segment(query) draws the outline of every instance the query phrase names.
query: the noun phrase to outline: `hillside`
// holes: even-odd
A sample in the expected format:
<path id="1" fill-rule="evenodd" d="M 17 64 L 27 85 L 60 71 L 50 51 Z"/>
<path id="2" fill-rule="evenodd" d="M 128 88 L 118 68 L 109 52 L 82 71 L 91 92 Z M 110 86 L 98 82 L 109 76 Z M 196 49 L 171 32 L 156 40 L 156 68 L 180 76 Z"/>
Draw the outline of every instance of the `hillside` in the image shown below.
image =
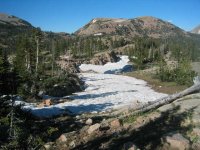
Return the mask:
<path id="1" fill-rule="evenodd" d="M 200 34 L 200 25 L 198 25 L 198 26 L 194 28 L 191 32 L 191 33 Z"/>
<path id="2" fill-rule="evenodd" d="M 93 35 L 105 35 L 103 34 L 110 35 L 124 35 L 134 37 L 132 36 L 137 36 L 141 37 L 146 36 L 156 38 L 172 36 L 179 35 L 187 35 L 187 33 L 183 30 L 176 26 L 170 23 L 154 17 L 144 16 L 146 17 L 140 17 L 132 19 L 127 19 L 119 18 L 113 19 L 115 18 L 96 18 L 92 20 L 87 24 L 74 33 L 77 35 L 88 35 L 86 36 Z"/>
<path id="3" fill-rule="evenodd" d="M 31 25 L 32 24 L 22 19 L 11 15 L 5 14 L 0 13 L 0 49 L 7 50 L 5 51 L 11 52 L 15 51 L 16 47 L 16 42 L 18 38 L 20 36 L 25 34 L 31 36 L 29 35 L 33 34 L 34 30 L 40 30 L 40 28 L 37 28 Z M 63 32 L 61 33 L 55 33 L 51 32 L 41 31 L 46 41 L 52 38 L 60 40 L 65 39 L 69 37 L 69 34 Z"/>
<path id="4" fill-rule="evenodd" d="M 5 14 L 0 14 L 0 44 L 0 48 L 4 49 L 8 49 L 10 50 L 15 48 L 12 46 L 16 45 L 14 44 L 18 35 L 21 35 L 23 33 L 28 32 L 34 28 L 30 23 L 24 20 L 17 17 Z"/>
<path id="5" fill-rule="evenodd" d="M 10 25 L 15 26 L 32 26 L 30 23 L 17 17 L 10 15 L 4 14 L 0 14 L 0 24 Z"/>

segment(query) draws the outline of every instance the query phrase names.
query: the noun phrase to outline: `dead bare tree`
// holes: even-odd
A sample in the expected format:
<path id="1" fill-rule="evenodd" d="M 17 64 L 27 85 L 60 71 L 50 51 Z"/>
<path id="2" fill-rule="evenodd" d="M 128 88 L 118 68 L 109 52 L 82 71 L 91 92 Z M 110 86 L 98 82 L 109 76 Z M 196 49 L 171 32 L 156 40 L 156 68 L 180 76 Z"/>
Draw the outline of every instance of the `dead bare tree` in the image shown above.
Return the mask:
<path id="1" fill-rule="evenodd" d="M 193 86 L 190 87 L 186 89 L 185 90 L 178 93 L 174 94 L 161 98 L 149 103 L 132 110 L 131 111 L 131 112 L 127 114 L 129 115 L 133 115 L 135 114 L 147 112 L 154 109 L 158 108 L 162 106 L 170 103 L 174 101 L 179 98 L 183 97 L 190 94 L 200 92 L 200 77 L 198 76 L 194 78 L 193 82 L 194 82 Z M 122 116 L 118 118 L 122 118 L 128 115 Z"/>

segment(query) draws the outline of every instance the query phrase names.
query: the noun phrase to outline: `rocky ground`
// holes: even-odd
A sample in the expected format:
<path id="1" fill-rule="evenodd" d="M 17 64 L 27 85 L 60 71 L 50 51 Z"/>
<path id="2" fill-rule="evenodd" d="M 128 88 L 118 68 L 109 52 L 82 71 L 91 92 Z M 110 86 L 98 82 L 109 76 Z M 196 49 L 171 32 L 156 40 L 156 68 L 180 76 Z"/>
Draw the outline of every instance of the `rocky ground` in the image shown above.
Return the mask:
<path id="1" fill-rule="evenodd" d="M 92 149 L 125 149 L 129 150 L 134 149 L 158 149 L 160 150 L 177 149 L 181 150 L 186 149 L 200 149 L 200 100 L 200 93 L 189 95 L 177 100 L 170 104 L 161 107 L 157 110 L 147 113 L 143 114 L 139 114 L 136 116 L 129 116 L 125 118 L 121 119 L 114 118 L 107 116 L 101 116 L 100 114 L 95 116 L 87 115 L 74 117 L 74 121 L 71 125 L 65 127 L 71 129 L 71 131 L 60 134 L 56 140 L 49 142 L 44 145 L 44 149 Z"/>

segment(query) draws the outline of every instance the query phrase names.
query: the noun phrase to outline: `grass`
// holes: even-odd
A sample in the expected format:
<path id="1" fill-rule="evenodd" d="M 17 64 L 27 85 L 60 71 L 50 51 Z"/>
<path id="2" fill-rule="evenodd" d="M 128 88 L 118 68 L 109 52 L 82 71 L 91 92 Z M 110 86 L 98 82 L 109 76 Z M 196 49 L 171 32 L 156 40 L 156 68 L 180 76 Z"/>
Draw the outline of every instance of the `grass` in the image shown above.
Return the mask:
<path id="1" fill-rule="evenodd" d="M 151 88 L 158 92 L 169 94 L 173 94 L 181 91 L 187 88 L 187 86 L 183 85 L 178 85 L 174 82 L 163 82 L 158 79 L 156 79 L 154 74 L 149 72 L 135 71 L 133 72 L 125 73 L 124 75 L 132 77 L 143 80 L 147 82 L 149 86 L 153 87 Z"/>

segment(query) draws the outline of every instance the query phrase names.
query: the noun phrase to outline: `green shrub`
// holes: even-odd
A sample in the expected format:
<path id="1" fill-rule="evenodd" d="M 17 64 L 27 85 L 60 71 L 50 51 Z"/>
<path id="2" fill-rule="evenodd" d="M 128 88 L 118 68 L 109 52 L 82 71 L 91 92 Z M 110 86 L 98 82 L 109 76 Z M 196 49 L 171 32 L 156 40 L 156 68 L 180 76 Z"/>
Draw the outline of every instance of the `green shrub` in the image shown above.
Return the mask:
<path id="1" fill-rule="evenodd" d="M 41 81 L 40 86 L 40 88 L 44 90 L 48 95 L 53 96 L 60 97 L 68 95 L 81 90 L 82 84 L 83 84 L 80 79 L 76 75 L 72 74 L 63 74 L 58 76 L 52 77 L 50 77 Z"/>
<path id="2" fill-rule="evenodd" d="M 192 85 L 192 81 L 196 74 L 195 72 L 191 70 L 190 61 L 187 59 L 179 61 L 177 67 L 173 69 L 168 66 L 164 60 L 161 60 L 159 64 L 159 69 L 157 73 L 157 77 L 162 81 L 171 82 L 175 82 L 180 85 Z"/>

